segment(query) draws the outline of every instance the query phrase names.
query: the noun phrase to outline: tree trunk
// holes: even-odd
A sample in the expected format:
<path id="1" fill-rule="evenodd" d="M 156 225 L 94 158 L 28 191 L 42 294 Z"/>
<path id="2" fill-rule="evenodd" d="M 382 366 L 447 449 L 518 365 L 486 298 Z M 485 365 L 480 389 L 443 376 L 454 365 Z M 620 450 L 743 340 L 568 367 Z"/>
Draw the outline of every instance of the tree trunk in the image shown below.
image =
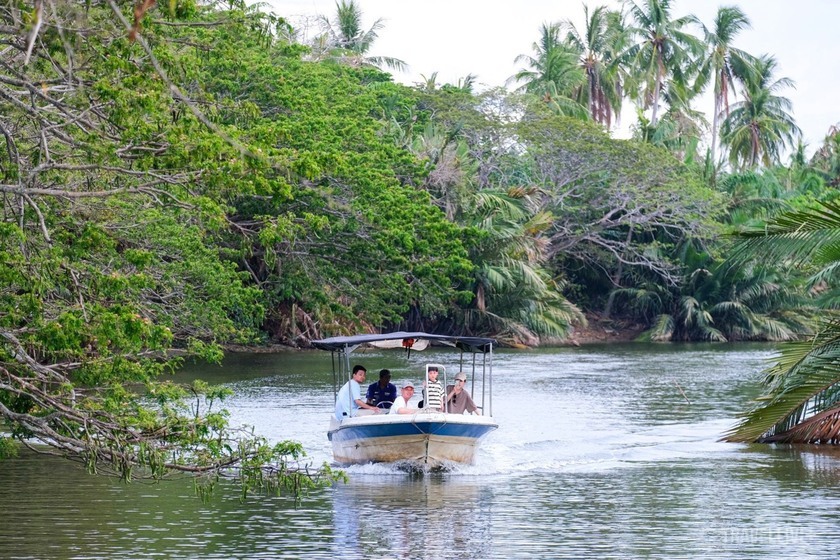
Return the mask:
<path id="1" fill-rule="evenodd" d="M 615 295 L 615 288 L 610 293 L 602 315 L 602 319 L 608 320 L 611 314 L 611 310 L 614 303 Z M 620 288 L 621 277 L 623 273 L 623 261 L 619 261 L 616 273 L 613 275 L 612 282 L 616 288 Z M 632 229 L 630 229 L 627 234 L 626 245 L 629 245 L 632 238 Z"/>
<path id="2" fill-rule="evenodd" d="M 660 93 L 661 85 L 661 80 L 659 76 L 657 76 L 655 88 L 653 98 L 653 107 L 651 121 L 651 128 L 655 128 L 657 123 L 658 115 L 658 109 Z"/>
<path id="3" fill-rule="evenodd" d="M 715 169 L 717 168 L 716 151 L 718 132 L 720 107 L 721 103 L 720 98 L 715 97 L 712 131 L 711 146 L 710 147 L 712 164 Z"/>

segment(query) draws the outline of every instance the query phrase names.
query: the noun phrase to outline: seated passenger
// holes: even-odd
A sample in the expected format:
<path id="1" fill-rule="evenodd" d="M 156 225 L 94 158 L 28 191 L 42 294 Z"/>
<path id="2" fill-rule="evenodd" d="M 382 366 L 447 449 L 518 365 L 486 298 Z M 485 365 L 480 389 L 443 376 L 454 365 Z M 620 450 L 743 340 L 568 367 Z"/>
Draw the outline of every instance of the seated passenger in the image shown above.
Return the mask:
<path id="1" fill-rule="evenodd" d="M 379 381 L 373 383 L 368 387 L 366 395 L 367 403 L 380 408 L 390 408 L 397 397 L 397 390 L 395 385 L 390 383 L 391 375 L 389 369 L 381 369 L 379 376 Z"/>
<path id="2" fill-rule="evenodd" d="M 467 378 L 465 372 L 458 372 L 454 378 L 454 385 L 448 385 L 446 389 L 447 394 L 446 399 L 446 412 L 456 414 L 462 414 L 466 411 L 472 413 L 481 414 L 465 387 Z"/>
<path id="3" fill-rule="evenodd" d="M 418 409 L 409 407 L 408 403 L 414 394 L 415 387 L 411 381 L 405 381 L 402 385 L 401 394 L 394 402 L 390 410 L 390 414 L 412 414 L 418 412 Z"/>
<path id="4" fill-rule="evenodd" d="M 335 418 L 340 421 L 356 415 L 360 408 L 365 409 L 372 409 L 374 413 L 380 413 L 380 409 L 364 402 L 361 398 L 360 392 L 361 390 L 360 384 L 365 381 L 366 369 L 360 365 L 355 365 L 352 371 L 352 375 L 350 380 L 342 386 L 337 395 L 335 406 Z"/>

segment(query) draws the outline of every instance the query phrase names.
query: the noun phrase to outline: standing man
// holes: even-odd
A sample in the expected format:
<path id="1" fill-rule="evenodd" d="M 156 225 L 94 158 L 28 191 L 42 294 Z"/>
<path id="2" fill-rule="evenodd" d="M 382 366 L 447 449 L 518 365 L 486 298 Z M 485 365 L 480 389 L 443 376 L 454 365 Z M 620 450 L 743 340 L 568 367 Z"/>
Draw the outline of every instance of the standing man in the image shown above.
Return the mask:
<path id="1" fill-rule="evenodd" d="M 373 383 L 368 387 L 366 395 L 367 403 L 371 405 L 386 409 L 390 408 L 397 397 L 397 390 L 395 385 L 390 383 L 391 375 L 389 369 L 382 369 L 379 374 L 379 381 Z"/>
<path id="2" fill-rule="evenodd" d="M 355 365 L 352 371 L 352 375 L 350 380 L 342 386 L 338 393 L 335 406 L 335 416 L 339 421 L 354 416 L 359 408 L 372 409 L 375 413 L 379 413 L 380 409 L 364 402 L 361 397 L 361 393 L 360 384 L 365 381 L 366 369 L 360 365 Z"/>
<path id="3" fill-rule="evenodd" d="M 465 372 L 458 372 L 454 378 L 454 385 L 447 385 L 446 407 L 446 411 L 455 414 L 462 414 L 466 411 L 473 413 L 481 414 L 478 408 L 473 401 L 469 393 L 465 388 L 467 378 Z"/>

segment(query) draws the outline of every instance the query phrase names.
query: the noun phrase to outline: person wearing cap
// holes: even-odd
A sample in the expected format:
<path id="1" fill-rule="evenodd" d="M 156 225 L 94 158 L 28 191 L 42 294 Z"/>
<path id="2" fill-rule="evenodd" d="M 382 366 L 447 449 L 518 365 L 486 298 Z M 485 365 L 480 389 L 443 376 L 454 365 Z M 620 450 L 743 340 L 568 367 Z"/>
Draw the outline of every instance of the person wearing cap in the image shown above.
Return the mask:
<path id="1" fill-rule="evenodd" d="M 437 379 L 439 372 L 437 366 L 432 365 L 428 367 L 427 376 L 428 380 L 424 384 L 424 398 L 423 402 L 425 407 L 439 411 L 443 411 L 443 399 L 444 393 L 442 384 Z"/>
<path id="2" fill-rule="evenodd" d="M 467 378 L 465 372 L 459 372 L 454 376 L 454 385 L 447 385 L 446 392 L 446 412 L 454 414 L 464 414 L 465 410 L 471 413 L 481 414 L 465 387 Z"/>
<path id="3" fill-rule="evenodd" d="M 413 396 L 415 388 L 413 383 L 410 381 L 406 381 L 402 384 L 401 393 L 395 400 L 390 410 L 390 414 L 412 414 L 418 412 L 417 408 L 408 407 L 408 403 Z"/>
<path id="4" fill-rule="evenodd" d="M 382 369 L 379 373 L 379 381 L 373 383 L 368 387 L 366 395 L 367 403 L 368 404 L 382 408 L 390 408 L 397 397 L 397 389 L 395 385 L 390 382 L 391 376 L 391 372 L 387 369 Z"/>

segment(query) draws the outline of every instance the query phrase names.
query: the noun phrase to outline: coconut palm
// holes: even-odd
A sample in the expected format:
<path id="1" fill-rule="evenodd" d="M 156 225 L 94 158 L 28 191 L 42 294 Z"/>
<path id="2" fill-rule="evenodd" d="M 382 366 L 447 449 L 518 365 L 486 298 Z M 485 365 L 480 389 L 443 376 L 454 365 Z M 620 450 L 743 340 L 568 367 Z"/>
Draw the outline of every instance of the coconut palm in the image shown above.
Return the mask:
<path id="1" fill-rule="evenodd" d="M 643 114 L 639 114 L 639 124 L 634 133 L 635 138 L 666 148 L 678 159 L 688 162 L 698 160 L 698 147 L 708 128 L 708 124 L 702 112 L 692 109 L 691 102 L 697 92 L 680 81 L 673 80 L 666 83 L 662 97 L 667 102 L 667 109 L 655 126 L 651 123 L 647 122 Z"/>
<path id="2" fill-rule="evenodd" d="M 835 125 L 830 128 L 822 145 L 814 154 L 810 162 L 810 167 L 815 171 L 821 174 L 825 182 L 835 187 L 840 186 L 840 128 Z"/>
<path id="3" fill-rule="evenodd" d="M 790 113 L 792 105 L 789 99 L 776 95 L 782 89 L 795 86 L 790 78 L 781 78 L 774 81 L 773 76 L 777 63 L 772 56 L 764 55 L 755 60 L 754 70 L 744 85 L 743 100 L 734 104 L 731 113 L 724 119 L 721 129 L 721 142 L 729 147 L 729 161 L 735 166 L 742 169 L 762 164 L 768 166 L 780 161 L 780 155 L 785 148 L 793 147 L 801 132 Z"/>
<path id="4" fill-rule="evenodd" d="M 624 0 L 635 25 L 629 28 L 629 32 L 638 39 L 638 43 L 632 46 L 622 55 L 622 59 L 633 67 L 639 97 L 644 108 L 652 107 L 651 126 L 655 127 L 658 121 L 660 103 L 665 82 L 674 79 L 688 83 L 691 70 L 695 69 L 695 59 L 702 50 L 702 44 L 698 38 L 683 30 L 688 24 L 698 23 L 696 16 L 690 15 L 671 20 L 671 0 L 646 0 L 640 5 L 631 0 Z"/>
<path id="5" fill-rule="evenodd" d="M 729 202 L 725 221 L 734 228 L 743 229 L 763 224 L 767 217 L 791 209 L 788 199 L 797 193 L 788 190 L 775 173 L 765 172 L 760 173 L 750 169 L 740 173 L 733 173 L 724 175 L 717 185 L 720 191 L 727 193 Z"/>
<path id="6" fill-rule="evenodd" d="M 697 85 L 698 90 L 704 90 L 710 79 L 713 83 L 714 101 L 714 109 L 712 126 L 711 153 L 712 161 L 717 161 L 716 155 L 717 139 L 721 114 L 729 115 L 729 99 L 734 92 L 736 82 L 743 83 L 754 63 L 755 58 L 741 50 L 734 47 L 732 43 L 739 32 L 750 27 L 750 21 L 740 8 L 732 6 L 723 6 L 718 9 L 712 30 L 702 25 L 707 51 L 699 70 Z"/>
<path id="7" fill-rule="evenodd" d="M 319 21 L 325 34 L 317 38 L 313 47 L 320 52 L 330 53 L 329 56 L 355 66 L 362 65 L 382 66 L 399 71 L 405 71 L 407 67 L 406 63 L 396 58 L 380 56 L 366 56 L 378 36 L 377 32 L 383 28 L 384 24 L 382 19 L 377 19 L 371 27 L 365 31 L 362 26 L 362 12 L 355 0 L 340 0 L 336 5 L 336 14 L 332 20 L 323 15 L 319 16 Z"/>
<path id="8" fill-rule="evenodd" d="M 562 22 L 559 27 L 567 32 L 565 42 L 579 52 L 579 64 L 586 77 L 586 86 L 579 89 L 578 101 L 588 104 L 591 119 L 609 128 L 612 123 L 612 117 L 620 115 L 622 99 L 622 88 L 621 67 L 618 63 L 618 53 L 623 50 L 626 34 L 620 13 L 610 11 L 604 6 L 597 7 L 590 13 L 588 6 L 584 5 L 584 13 L 586 25 L 582 34 L 569 19 Z"/>
<path id="9" fill-rule="evenodd" d="M 745 441 L 827 443 L 840 444 L 840 332 L 840 324 L 834 311 L 839 306 L 833 290 L 824 297 L 825 318 L 819 333 L 809 340 L 783 345 L 778 362 L 765 373 L 766 392 L 753 409 L 742 416 L 742 421 L 725 436 L 729 441 Z M 742 258 L 757 257 L 769 262 L 787 261 L 796 266 L 815 265 L 816 271 L 811 278 L 811 285 L 825 287 L 835 285 L 840 259 L 840 203 L 820 203 L 816 208 L 790 211 L 770 221 L 764 226 L 745 231 L 741 235 L 746 238 L 736 255 Z"/>
<path id="10" fill-rule="evenodd" d="M 508 80 L 508 84 L 517 83 L 521 84 L 516 91 L 539 95 L 547 103 L 563 114 L 570 115 L 580 114 L 580 107 L 585 114 L 587 109 L 572 98 L 572 92 L 584 84 L 586 79 L 584 73 L 578 65 L 578 52 L 560 39 L 561 27 L 557 24 L 543 24 L 540 29 L 540 39 L 532 45 L 533 55 L 520 55 L 515 58 L 515 63 L 525 63 L 526 67 L 520 70 Z"/>

